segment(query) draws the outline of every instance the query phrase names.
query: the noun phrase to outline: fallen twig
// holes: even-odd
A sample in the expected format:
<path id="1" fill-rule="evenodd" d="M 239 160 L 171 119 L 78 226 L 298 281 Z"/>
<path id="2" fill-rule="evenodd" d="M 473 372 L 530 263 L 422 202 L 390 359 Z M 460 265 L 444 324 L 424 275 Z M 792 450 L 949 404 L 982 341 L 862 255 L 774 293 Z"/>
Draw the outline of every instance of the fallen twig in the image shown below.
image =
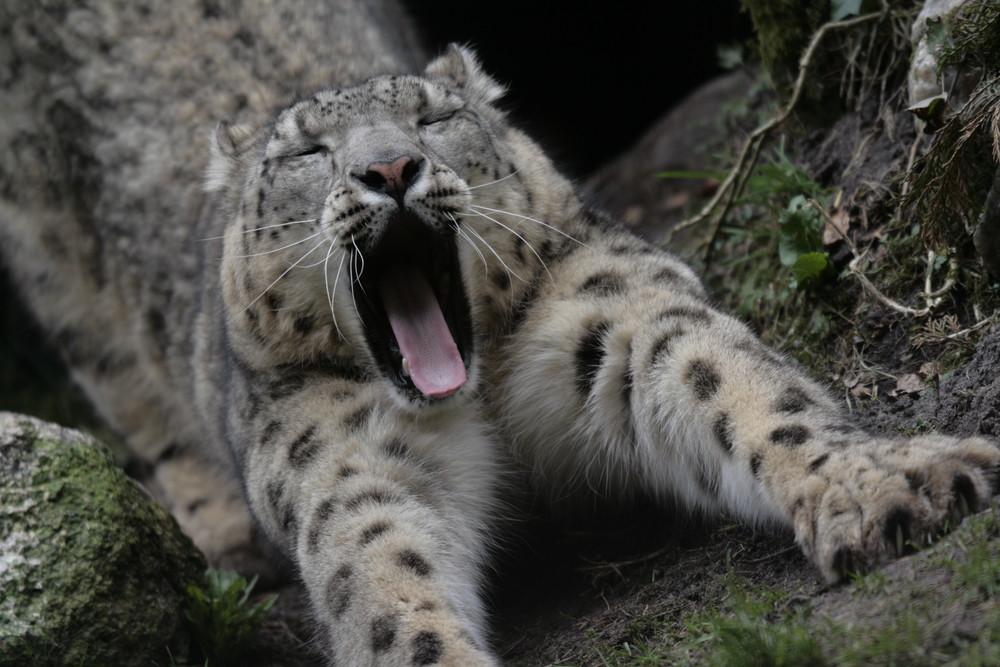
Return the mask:
<path id="1" fill-rule="evenodd" d="M 952 257 L 948 257 L 949 265 L 948 274 L 942 286 L 936 290 L 932 290 L 931 279 L 931 268 L 936 254 L 932 251 L 928 251 L 927 263 L 928 269 L 925 280 L 925 290 L 918 295 L 925 299 L 925 307 L 921 309 L 915 309 L 901 304 L 884 295 L 867 277 L 858 266 L 866 255 L 868 250 L 861 252 L 851 238 L 834 223 L 823 206 L 813 199 L 809 199 L 808 203 L 823 216 L 827 222 L 841 237 L 848 245 L 854 257 L 848 266 L 848 272 L 855 276 L 866 291 L 879 301 L 888 307 L 898 312 L 915 317 L 923 317 L 930 314 L 943 300 L 944 296 L 953 288 L 957 281 L 958 261 Z"/>
<path id="2" fill-rule="evenodd" d="M 720 213 L 716 218 L 707 242 L 706 258 L 710 255 L 710 251 L 725 216 L 742 191 L 750 172 L 756 163 L 763 142 L 771 132 L 789 118 L 800 100 L 805 85 L 807 72 L 821 41 L 826 34 L 834 30 L 849 28 L 870 21 L 883 15 L 885 11 L 879 11 L 840 21 L 826 23 L 815 32 L 800 61 L 798 75 L 790 98 L 781 111 L 751 133 L 744 144 L 736 163 L 719 187 L 712 198 L 699 213 L 668 230 L 666 241 L 670 244 L 677 232 L 698 224 L 713 214 L 721 202 L 725 203 Z"/>

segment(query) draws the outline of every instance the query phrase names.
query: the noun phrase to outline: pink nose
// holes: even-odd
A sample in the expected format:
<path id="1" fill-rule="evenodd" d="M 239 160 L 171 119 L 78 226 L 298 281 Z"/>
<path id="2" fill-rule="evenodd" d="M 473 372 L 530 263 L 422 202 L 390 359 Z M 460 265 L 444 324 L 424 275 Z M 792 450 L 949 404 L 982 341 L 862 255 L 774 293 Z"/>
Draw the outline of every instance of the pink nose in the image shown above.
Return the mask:
<path id="1" fill-rule="evenodd" d="M 420 171 L 420 161 L 414 160 L 408 156 L 401 156 L 391 162 L 374 162 L 368 165 L 366 173 L 359 180 L 371 190 L 388 194 L 394 198 L 401 201 L 405 193 L 416 179 Z"/>

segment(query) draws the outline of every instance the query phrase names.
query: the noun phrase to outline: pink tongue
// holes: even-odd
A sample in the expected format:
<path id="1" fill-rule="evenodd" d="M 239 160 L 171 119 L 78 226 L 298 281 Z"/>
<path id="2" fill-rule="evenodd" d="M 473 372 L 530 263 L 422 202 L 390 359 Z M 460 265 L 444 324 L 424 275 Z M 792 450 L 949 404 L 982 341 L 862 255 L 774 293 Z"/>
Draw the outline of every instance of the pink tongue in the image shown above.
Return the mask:
<path id="1" fill-rule="evenodd" d="M 467 380 L 464 364 L 431 287 L 421 273 L 412 267 L 398 267 L 389 270 L 380 283 L 379 288 L 389 322 L 399 344 L 401 354 L 408 361 L 410 379 L 420 392 L 429 397 L 446 396 L 458 390 Z"/>

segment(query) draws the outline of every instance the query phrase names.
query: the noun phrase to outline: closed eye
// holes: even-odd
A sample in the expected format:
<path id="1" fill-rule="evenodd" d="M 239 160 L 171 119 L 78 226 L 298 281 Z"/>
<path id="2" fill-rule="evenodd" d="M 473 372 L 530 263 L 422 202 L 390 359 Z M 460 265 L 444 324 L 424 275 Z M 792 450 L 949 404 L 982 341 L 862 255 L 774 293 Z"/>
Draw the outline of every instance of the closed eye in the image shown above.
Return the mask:
<path id="1" fill-rule="evenodd" d="M 314 155 L 322 153 L 326 150 L 324 146 L 318 144 L 309 147 L 293 155 L 292 157 L 300 157 Z"/>
<path id="2" fill-rule="evenodd" d="M 425 118 L 420 120 L 419 123 L 422 128 L 449 120 L 455 116 L 458 110 L 457 109 L 449 112 L 443 113 Z"/>

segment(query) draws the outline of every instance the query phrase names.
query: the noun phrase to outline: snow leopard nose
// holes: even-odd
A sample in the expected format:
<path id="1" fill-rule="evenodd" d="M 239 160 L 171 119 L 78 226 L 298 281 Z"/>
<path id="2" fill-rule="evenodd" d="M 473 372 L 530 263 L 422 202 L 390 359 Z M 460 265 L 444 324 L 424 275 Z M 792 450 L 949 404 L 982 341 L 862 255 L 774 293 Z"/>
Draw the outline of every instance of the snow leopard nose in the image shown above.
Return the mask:
<path id="1" fill-rule="evenodd" d="M 373 191 L 390 195 L 402 206 L 403 198 L 406 192 L 419 176 L 423 160 L 403 155 L 390 162 L 374 162 L 368 165 L 364 174 L 355 177 L 365 186 Z"/>

